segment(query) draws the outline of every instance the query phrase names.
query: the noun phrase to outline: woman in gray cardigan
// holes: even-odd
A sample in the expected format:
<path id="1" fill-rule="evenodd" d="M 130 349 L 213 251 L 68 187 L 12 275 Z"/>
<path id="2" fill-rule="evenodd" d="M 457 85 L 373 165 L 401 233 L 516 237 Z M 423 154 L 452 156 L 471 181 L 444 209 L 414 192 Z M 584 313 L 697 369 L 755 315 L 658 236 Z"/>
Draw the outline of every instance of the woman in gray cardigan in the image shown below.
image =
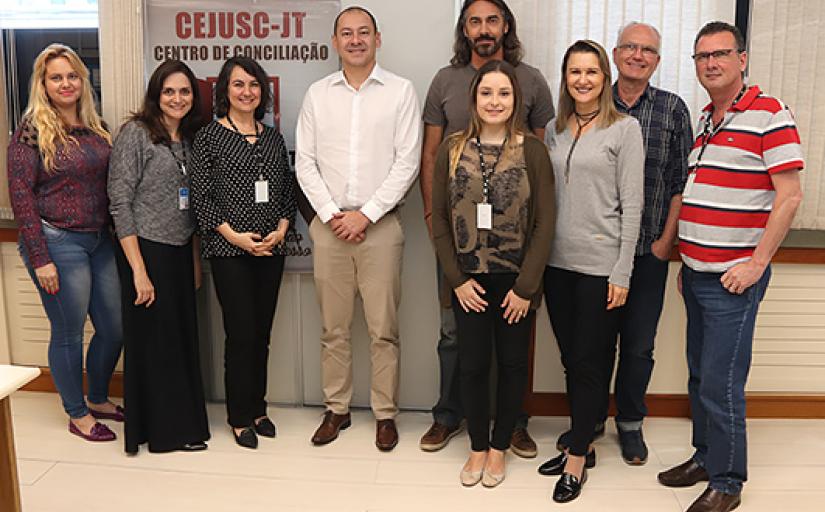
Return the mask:
<path id="1" fill-rule="evenodd" d="M 572 426 L 571 444 L 561 455 L 541 465 L 539 472 L 545 475 L 562 475 L 554 488 L 553 499 L 558 502 L 571 501 L 577 497 L 587 476 L 585 466 L 595 465 L 595 455 L 591 445 L 594 429 L 608 394 L 606 365 L 615 345 L 619 310 L 627 296 L 643 202 L 643 179 L 644 151 L 640 126 L 634 118 L 618 113 L 612 99 L 610 63 L 603 48 L 593 41 L 577 41 L 566 52 L 563 61 L 558 116 L 548 127 L 546 139 L 556 178 L 557 221 L 554 242 L 544 276 L 544 290 L 552 328 L 559 346 L 565 371 Z"/>
<path id="2" fill-rule="evenodd" d="M 204 450 L 209 436 L 199 358 L 195 292 L 200 280 L 200 258 L 192 238 L 196 224 L 189 205 L 189 157 L 193 138 L 201 123 L 197 79 L 183 62 L 171 59 L 161 64 L 150 78 L 142 108 L 124 125 L 115 141 L 110 162 L 108 189 L 113 219 L 122 250 L 117 253 L 121 285 L 124 332 L 124 400 L 128 412 L 125 423 L 125 451 L 136 455 L 140 444 L 147 443 L 150 452 Z"/>

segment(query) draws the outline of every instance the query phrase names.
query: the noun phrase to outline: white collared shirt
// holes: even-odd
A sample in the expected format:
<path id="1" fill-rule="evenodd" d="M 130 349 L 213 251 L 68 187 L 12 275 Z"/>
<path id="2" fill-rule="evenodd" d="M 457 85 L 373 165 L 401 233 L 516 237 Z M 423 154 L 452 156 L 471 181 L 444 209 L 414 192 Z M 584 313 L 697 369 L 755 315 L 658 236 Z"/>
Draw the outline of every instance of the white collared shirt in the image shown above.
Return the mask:
<path id="1" fill-rule="evenodd" d="M 305 95 L 296 130 L 296 173 L 299 184 L 321 220 L 325 223 L 338 211 L 358 209 L 374 223 L 400 202 L 416 178 L 420 159 L 422 128 L 420 106 L 413 86 L 410 81 L 380 68 L 377 63 L 358 91 L 351 87 L 340 70 L 312 84 Z"/>

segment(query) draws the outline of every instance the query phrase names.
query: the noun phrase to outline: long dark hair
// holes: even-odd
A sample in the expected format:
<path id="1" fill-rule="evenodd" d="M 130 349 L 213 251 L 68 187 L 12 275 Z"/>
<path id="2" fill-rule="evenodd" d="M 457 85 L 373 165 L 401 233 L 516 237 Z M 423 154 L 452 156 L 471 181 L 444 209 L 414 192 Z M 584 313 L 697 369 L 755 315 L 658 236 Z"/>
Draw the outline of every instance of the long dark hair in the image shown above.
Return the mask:
<path id="1" fill-rule="evenodd" d="M 165 61 L 156 68 L 150 78 L 141 109 L 131 115 L 131 120 L 137 121 L 144 125 L 149 132 L 152 142 L 156 144 L 170 142 L 170 134 L 162 121 L 163 115 L 160 105 L 160 97 L 162 93 L 164 83 L 169 76 L 176 73 L 182 73 L 187 77 L 192 93 L 192 104 L 190 109 L 181 121 L 178 130 L 181 139 L 191 143 L 194 138 L 195 134 L 202 125 L 201 107 L 198 81 L 190 68 L 180 60 L 171 59 Z"/>
<path id="2" fill-rule="evenodd" d="M 524 52 L 520 41 L 517 36 L 515 16 L 503 0 L 485 0 L 498 7 L 508 28 L 503 37 L 502 45 L 503 51 L 503 60 L 515 67 L 522 61 Z M 471 61 L 472 49 L 472 44 L 464 33 L 464 27 L 466 23 L 466 11 L 476 0 L 464 0 L 455 30 L 455 39 L 453 47 L 454 55 L 450 61 L 453 66 L 460 67 L 468 65 Z"/>
<path id="3" fill-rule="evenodd" d="M 247 73 L 255 78 L 258 82 L 260 86 L 260 102 L 254 113 L 254 118 L 259 121 L 263 118 L 266 112 L 271 108 L 272 100 L 272 94 L 270 90 L 268 77 L 263 69 L 258 62 L 251 58 L 243 56 L 236 56 L 227 60 L 222 67 L 219 74 L 215 88 L 215 115 L 218 117 L 225 117 L 229 111 L 229 102 L 227 93 L 228 89 L 230 76 L 233 70 L 236 66 L 241 68 Z"/>

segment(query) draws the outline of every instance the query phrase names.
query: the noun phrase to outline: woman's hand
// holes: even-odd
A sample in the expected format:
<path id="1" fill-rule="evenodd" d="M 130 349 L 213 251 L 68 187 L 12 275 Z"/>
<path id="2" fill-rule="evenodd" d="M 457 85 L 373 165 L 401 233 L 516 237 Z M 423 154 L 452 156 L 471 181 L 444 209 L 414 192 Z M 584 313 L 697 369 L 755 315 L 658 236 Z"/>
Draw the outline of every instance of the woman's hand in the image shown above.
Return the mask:
<path id="1" fill-rule="evenodd" d="M 35 274 L 41 288 L 47 293 L 53 295 L 59 291 L 59 279 L 57 269 L 54 263 L 49 263 L 35 269 Z"/>
<path id="2" fill-rule="evenodd" d="M 286 234 L 286 230 L 282 231 L 278 229 L 269 233 L 263 240 L 261 245 L 271 252 L 272 249 L 282 243 Z"/>
<path id="3" fill-rule="evenodd" d="M 505 309 L 503 316 L 508 322 L 508 324 L 517 323 L 529 313 L 530 301 L 520 297 L 511 289 L 507 294 L 501 305 L 501 307 Z"/>
<path id="4" fill-rule="evenodd" d="M 149 307 L 155 302 L 155 290 L 151 281 L 146 271 L 144 269 L 139 271 L 133 272 L 133 278 L 136 295 L 134 305 L 138 305 L 145 304 L 145 307 Z"/>
<path id="5" fill-rule="evenodd" d="M 623 306 L 626 302 L 629 289 L 614 284 L 608 283 L 607 310 L 614 309 Z"/>
<path id="6" fill-rule="evenodd" d="M 268 246 L 267 248 L 262 242 L 262 238 L 258 233 L 246 232 L 239 233 L 235 232 L 229 240 L 234 245 L 240 248 L 246 252 L 254 256 L 271 256 Z"/>
<path id="7" fill-rule="evenodd" d="M 480 296 L 486 293 L 482 286 L 475 280 L 471 278 L 454 290 L 459 303 L 466 312 L 473 311 L 479 313 L 484 312 L 488 303 Z"/>

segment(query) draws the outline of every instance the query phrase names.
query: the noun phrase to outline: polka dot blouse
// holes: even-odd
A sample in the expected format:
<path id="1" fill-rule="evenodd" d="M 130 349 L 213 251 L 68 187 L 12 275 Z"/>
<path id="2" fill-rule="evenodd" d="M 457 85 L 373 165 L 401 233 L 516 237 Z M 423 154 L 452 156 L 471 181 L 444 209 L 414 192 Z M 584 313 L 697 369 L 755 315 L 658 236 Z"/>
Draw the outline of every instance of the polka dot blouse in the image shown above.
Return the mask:
<path id="1" fill-rule="evenodd" d="M 204 258 L 237 256 L 245 254 L 243 250 L 230 243 L 215 229 L 225 221 L 237 232 L 255 232 L 263 237 L 277 229 L 280 218 L 288 219 L 292 230 L 294 224 L 296 207 L 294 174 L 290 168 L 288 155 L 282 135 L 274 128 L 265 126 L 262 134 L 254 144 L 247 142 L 244 137 L 233 130 L 213 121 L 199 131 L 194 141 L 191 167 L 192 189 L 191 198 L 202 238 L 202 254 Z M 256 202 L 256 182 L 266 180 L 268 191 L 268 202 Z M 272 254 L 285 254 L 283 246 L 277 246 Z"/>

